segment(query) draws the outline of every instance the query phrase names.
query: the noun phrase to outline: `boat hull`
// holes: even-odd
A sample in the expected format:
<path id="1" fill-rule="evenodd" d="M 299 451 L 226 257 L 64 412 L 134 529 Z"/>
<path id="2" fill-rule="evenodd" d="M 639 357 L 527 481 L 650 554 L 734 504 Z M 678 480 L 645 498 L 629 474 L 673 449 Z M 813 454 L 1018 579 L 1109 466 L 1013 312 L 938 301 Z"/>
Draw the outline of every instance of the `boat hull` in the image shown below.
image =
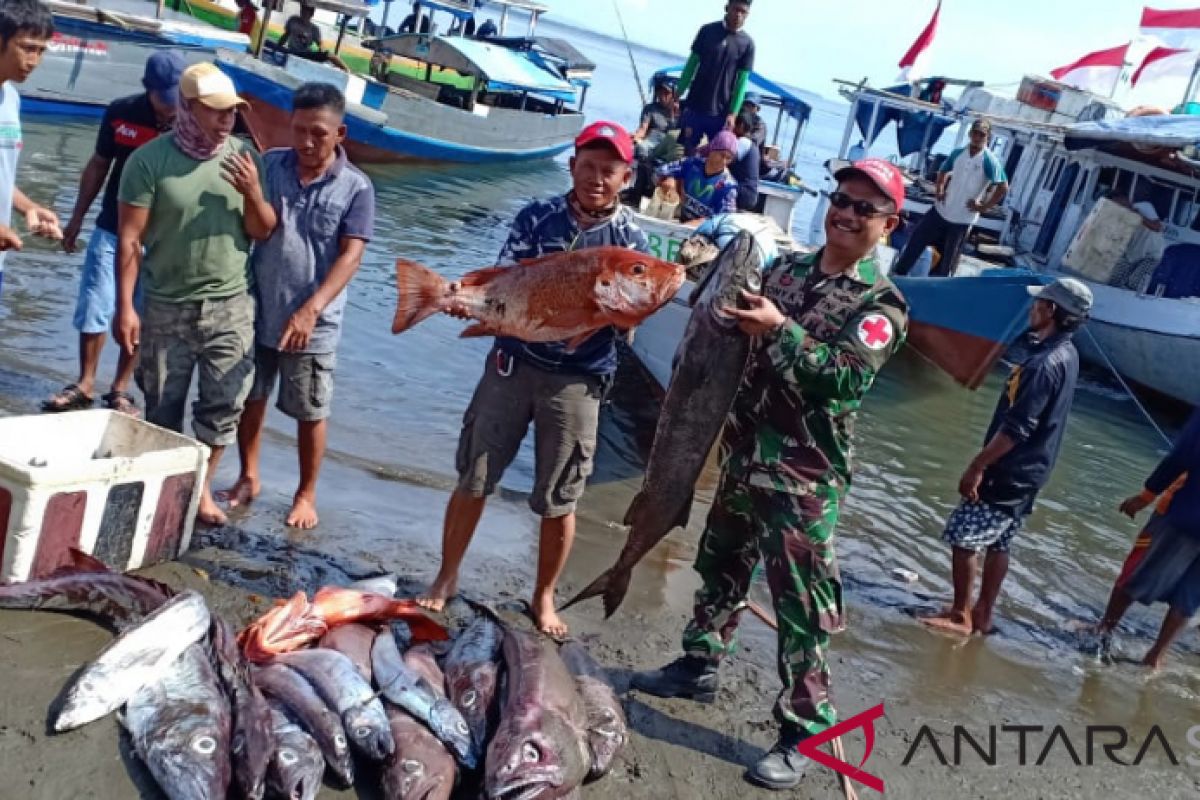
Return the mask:
<path id="1" fill-rule="evenodd" d="M 348 131 L 346 145 L 348 156 L 357 164 L 379 164 L 427 161 L 474 163 L 501 163 L 550 158 L 568 149 L 582 126 L 583 116 L 571 113 L 553 116 L 493 108 L 484 116 L 448 106 L 411 93 L 389 93 L 381 111 L 349 103 L 346 116 Z M 304 81 L 282 69 L 245 57 L 222 53 L 216 62 L 233 80 L 239 92 L 252 105 L 258 138 L 264 147 L 290 146 L 290 94 Z"/>

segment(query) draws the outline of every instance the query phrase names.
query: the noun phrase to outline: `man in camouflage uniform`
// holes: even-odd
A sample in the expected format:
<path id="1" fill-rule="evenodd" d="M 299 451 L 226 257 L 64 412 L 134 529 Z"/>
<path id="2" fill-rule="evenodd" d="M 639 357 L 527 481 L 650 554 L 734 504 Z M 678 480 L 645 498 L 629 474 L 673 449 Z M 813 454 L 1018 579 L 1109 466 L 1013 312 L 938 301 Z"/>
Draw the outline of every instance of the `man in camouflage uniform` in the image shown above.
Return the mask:
<path id="1" fill-rule="evenodd" d="M 834 530 L 851 477 L 851 435 L 856 412 L 879 370 L 902 343 L 907 329 L 907 303 L 877 265 L 874 246 L 896 226 L 905 194 L 900 173 L 889 162 L 868 158 L 840 171 L 825 222 L 827 245 L 815 254 L 781 262 L 764 277 L 764 297 L 747 295 L 749 310 L 733 310 L 743 332 L 758 339 L 721 441 L 722 478 L 694 564 L 703 581 L 682 643 L 686 655 L 660 670 L 635 675 L 633 687 L 660 696 L 712 701 L 718 686 L 718 663 L 735 649 L 735 631 L 759 560 L 763 561 L 779 624 L 778 668 L 783 687 L 774 711 L 782 729 L 778 744 L 747 773 L 751 780 L 772 789 L 793 789 L 801 780 L 808 761 L 795 750 L 799 742 L 834 725 L 837 715 L 829 699 L 830 673 L 826 655 L 831 634 L 845 629 L 842 590 L 836 561 Z"/>

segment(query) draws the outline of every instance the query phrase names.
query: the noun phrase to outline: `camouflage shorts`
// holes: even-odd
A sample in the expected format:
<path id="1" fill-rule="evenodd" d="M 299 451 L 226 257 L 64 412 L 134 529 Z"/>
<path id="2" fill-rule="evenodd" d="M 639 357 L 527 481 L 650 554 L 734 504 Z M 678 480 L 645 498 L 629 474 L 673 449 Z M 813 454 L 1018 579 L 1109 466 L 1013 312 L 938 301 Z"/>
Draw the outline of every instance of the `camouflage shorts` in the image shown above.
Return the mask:
<path id="1" fill-rule="evenodd" d="M 244 293 L 229 298 L 179 303 L 147 300 L 143 315 L 137 381 L 145 396 L 147 421 L 182 433 L 188 395 L 194 373 L 197 377 L 197 396 L 192 407 L 194 436 L 208 446 L 226 446 L 236 441 L 237 427 L 254 375 L 253 353 L 255 305 L 251 295 Z"/>

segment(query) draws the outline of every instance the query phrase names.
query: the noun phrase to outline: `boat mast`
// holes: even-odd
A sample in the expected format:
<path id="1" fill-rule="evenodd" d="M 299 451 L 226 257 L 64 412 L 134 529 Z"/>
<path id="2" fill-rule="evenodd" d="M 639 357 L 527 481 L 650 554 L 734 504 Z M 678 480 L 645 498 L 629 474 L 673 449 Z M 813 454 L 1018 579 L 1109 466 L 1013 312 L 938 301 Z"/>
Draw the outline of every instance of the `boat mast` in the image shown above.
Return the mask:
<path id="1" fill-rule="evenodd" d="M 1190 103 L 1195 95 L 1198 83 L 1200 80 L 1200 57 L 1198 57 L 1195 64 L 1182 100 L 1181 106 L 1185 106 Z"/>

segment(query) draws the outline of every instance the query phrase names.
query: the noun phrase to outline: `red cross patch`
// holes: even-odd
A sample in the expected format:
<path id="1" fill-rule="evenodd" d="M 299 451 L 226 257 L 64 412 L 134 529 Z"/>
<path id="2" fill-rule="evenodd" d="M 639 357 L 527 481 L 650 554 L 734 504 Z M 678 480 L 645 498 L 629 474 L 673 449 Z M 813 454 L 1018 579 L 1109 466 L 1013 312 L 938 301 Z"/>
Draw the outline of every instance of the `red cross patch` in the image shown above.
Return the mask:
<path id="1" fill-rule="evenodd" d="M 887 346 L 893 340 L 893 327 L 891 321 L 883 315 L 874 314 L 863 319 L 858 328 L 857 334 L 859 339 L 869 348 L 873 350 L 878 350 Z"/>

